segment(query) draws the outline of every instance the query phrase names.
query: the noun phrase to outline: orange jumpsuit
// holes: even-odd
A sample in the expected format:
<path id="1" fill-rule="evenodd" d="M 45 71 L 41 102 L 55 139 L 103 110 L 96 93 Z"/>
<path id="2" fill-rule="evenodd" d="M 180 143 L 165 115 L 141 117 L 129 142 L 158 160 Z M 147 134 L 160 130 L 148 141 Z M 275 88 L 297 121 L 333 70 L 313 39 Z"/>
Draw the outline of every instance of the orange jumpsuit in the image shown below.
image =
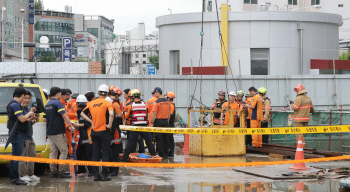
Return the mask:
<path id="1" fill-rule="evenodd" d="M 222 107 L 222 110 L 235 110 L 239 110 L 239 105 L 235 102 L 231 103 L 227 102 L 225 102 Z M 227 111 L 225 115 L 225 119 L 224 123 L 225 125 L 229 125 L 229 119 L 230 113 L 231 112 Z M 237 121 L 237 118 L 236 117 L 232 118 L 234 119 L 233 125 L 235 125 Z M 232 115 L 239 114 L 237 113 L 239 112 L 236 111 L 232 112 Z"/>
<path id="2" fill-rule="evenodd" d="M 73 155 L 73 149 L 71 144 L 72 142 L 72 134 L 68 129 L 69 125 L 66 123 L 65 122 L 66 134 L 67 140 L 67 144 L 69 147 L 69 154 L 72 155 Z M 76 119 L 76 113 L 74 113 L 68 112 L 68 106 L 66 102 L 67 101 L 65 101 L 61 99 L 62 100 L 60 100 L 64 107 L 67 112 L 67 114 L 69 118 L 69 119 L 74 120 Z"/>
<path id="3" fill-rule="evenodd" d="M 256 94 L 252 97 L 251 102 L 251 106 L 254 107 L 251 111 L 251 128 L 261 128 L 261 122 L 263 119 L 263 105 L 261 97 L 259 94 Z M 252 145 L 255 147 L 262 147 L 262 135 L 252 135 Z"/>
<path id="4" fill-rule="evenodd" d="M 159 98 L 157 98 L 153 96 L 153 97 L 149 99 L 146 105 L 148 113 L 148 116 L 149 126 L 151 125 L 152 117 L 152 109 L 154 102 Z"/>

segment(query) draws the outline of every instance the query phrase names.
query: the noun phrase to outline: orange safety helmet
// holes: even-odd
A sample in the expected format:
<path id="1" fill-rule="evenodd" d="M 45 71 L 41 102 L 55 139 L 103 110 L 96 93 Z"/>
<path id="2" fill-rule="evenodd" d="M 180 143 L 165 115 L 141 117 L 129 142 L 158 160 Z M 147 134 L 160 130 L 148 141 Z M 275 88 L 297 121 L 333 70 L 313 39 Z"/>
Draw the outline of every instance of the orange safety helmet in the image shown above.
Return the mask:
<path id="1" fill-rule="evenodd" d="M 128 93 L 128 97 L 130 97 L 131 93 L 134 89 L 131 89 Z"/>
<path id="2" fill-rule="evenodd" d="M 116 87 L 115 89 L 114 87 L 112 94 L 117 94 L 115 95 L 121 96 L 122 94 L 122 92 L 120 88 Z"/>
<path id="3" fill-rule="evenodd" d="M 113 92 L 115 87 L 111 85 L 108 86 L 109 92 Z"/>
<path id="4" fill-rule="evenodd" d="M 170 91 L 171 92 L 167 92 L 166 95 L 168 98 L 175 98 L 175 93 Z"/>
<path id="5" fill-rule="evenodd" d="M 299 92 L 301 90 L 306 88 L 301 84 L 297 84 L 294 89 L 295 92 Z"/>

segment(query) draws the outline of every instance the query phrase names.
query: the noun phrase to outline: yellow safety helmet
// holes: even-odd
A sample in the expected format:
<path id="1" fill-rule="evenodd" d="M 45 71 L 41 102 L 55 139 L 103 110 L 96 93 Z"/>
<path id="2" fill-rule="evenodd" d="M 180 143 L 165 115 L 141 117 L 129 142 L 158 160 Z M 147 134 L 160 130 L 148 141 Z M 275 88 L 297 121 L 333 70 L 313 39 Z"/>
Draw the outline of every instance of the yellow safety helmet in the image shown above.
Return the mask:
<path id="1" fill-rule="evenodd" d="M 258 92 L 262 94 L 266 94 L 267 92 L 266 88 L 262 87 L 261 86 L 258 90 Z"/>
<path id="2" fill-rule="evenodd" d="M 141 96 L 141 94 L 139 90 L 135 89 L 133 89 L 130 94 L 131 97 L 137 96 Z"/>

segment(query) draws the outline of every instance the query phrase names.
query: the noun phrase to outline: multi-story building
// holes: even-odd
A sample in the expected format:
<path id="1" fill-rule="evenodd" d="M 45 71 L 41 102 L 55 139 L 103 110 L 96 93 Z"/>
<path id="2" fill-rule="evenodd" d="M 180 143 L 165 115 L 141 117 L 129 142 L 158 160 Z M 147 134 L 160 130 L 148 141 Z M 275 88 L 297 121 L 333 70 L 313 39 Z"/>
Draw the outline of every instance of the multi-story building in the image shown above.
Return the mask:
<path id="1" fill-rule="evenodd" d="M 95 54 L 98 62 L 105 58 L 105 54 L 106 44 L 113 42 L 113 37 L 114 25 L 113 27 L 114 20 L 112 20 L 108 19 L 103 16 L 91 16 L 80 14 L 75 14 L 75 32 L 78 33 L 85 31 L 86 31 L 92 34 L 97 37 L 97 50 L 95 50 Z"/>
<path id="2" fill-rule="evenodd" d="M 4 48 L 0 50 L 4 52 L 4 58 L 2 61 L 10 62 L 8 61 L 16 62 L 20 62 L 22 53 L 22 23 L 24 23 L 23 28 L 23 35 L 24 33 L 23 41 L 28 43 L 29 39 L 29 0 L 2 0 L 0 6 L 4 7 L 3 11 L 4 19 L 3 17 L 4 25 L 4 34 Z M 28 52 L 28 48 L 24 48 L 24 61 L 27 61 L 29 59 Z M 2 33 L 0 33 L 0 39 L 2 39 Z M 24 9 L 23 13 L 19 10 Z M 1 12 L 0 16 L 3 14 Z"/>
<path id="3" fill-rule="evenodd" d="M 76 59 L 77 58 L 87 61 L 96 61 L 98 45 L 98 38 L 94 35 L 89 32 L 85 31 L 86 32 L 76 32 L 75 37 L 75 52 L 76 54 L 74 55 Z"/>
<path id="4" fill-rule="evenodd" d="M 343 16 L 343 23 L 339 31 L 339 40 L 350 40 L 350 0 L 217 0 L 218 5 L 218 9 L 220 13 L 221 4 L 229 4 L 232 12 L 251 11 L 259 11 L 260 4 L 264 4 L 268 5 L 267 8 L 268 11 L 291 11 L 314 12 L 320 12 L 337 14 Z M 205 4 L 204 8 L 203 8 L 205 12 L 216 12 L 215 0 L 205 0 Z"/>
<path id="5" fill-rule="evenodd" d="M 74 48 L 74 14 L 72 13 L 52 11 L 36 10 L 35 13 L 34 36 L 34 43 L 40 43 L 40 38 L 43 36 L 47 36 L 49 39 L 49 43 L 61 43 L 62 37 L 72 37 L 73 43 Z M 61 61 L 62 53 L 61 48 L 29 48 L 34 50 L 30 56 L 32 57 L 33 55 L 38 56 L 54 56 L 57 61 Z"/>

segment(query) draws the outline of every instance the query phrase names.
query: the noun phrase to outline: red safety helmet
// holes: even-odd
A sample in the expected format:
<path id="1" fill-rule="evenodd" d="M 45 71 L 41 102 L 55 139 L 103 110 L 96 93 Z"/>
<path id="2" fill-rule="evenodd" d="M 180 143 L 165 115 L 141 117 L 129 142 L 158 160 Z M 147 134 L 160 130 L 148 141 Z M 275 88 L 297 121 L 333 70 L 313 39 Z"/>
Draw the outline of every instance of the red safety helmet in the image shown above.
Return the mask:
<path id="1" fill-rule="evenodd" d="M 122 94 L 122 92 L 120 88 L 117 87 L 113 89 L 112 95 L 116 95 L 121 96 Z"/>
<path id="2" fill-rule="evenodd" d="M 175 93 L 170 91 L 171 92 L 167 92 L 166 95 L 168 98 L 175 98 Z"/>
<path id="3" fill-rule="evenodd" d="M 301 90 L 306 88 L 301 84 L 297 84 L 294 89 L 295 92 L 299 92 Z"/>
<path id="4" fill-rule="evenodd" d="M 111 85 L 108 86 L 109 92 L 113 92 L 113 91 L 115 87 Z"/>

